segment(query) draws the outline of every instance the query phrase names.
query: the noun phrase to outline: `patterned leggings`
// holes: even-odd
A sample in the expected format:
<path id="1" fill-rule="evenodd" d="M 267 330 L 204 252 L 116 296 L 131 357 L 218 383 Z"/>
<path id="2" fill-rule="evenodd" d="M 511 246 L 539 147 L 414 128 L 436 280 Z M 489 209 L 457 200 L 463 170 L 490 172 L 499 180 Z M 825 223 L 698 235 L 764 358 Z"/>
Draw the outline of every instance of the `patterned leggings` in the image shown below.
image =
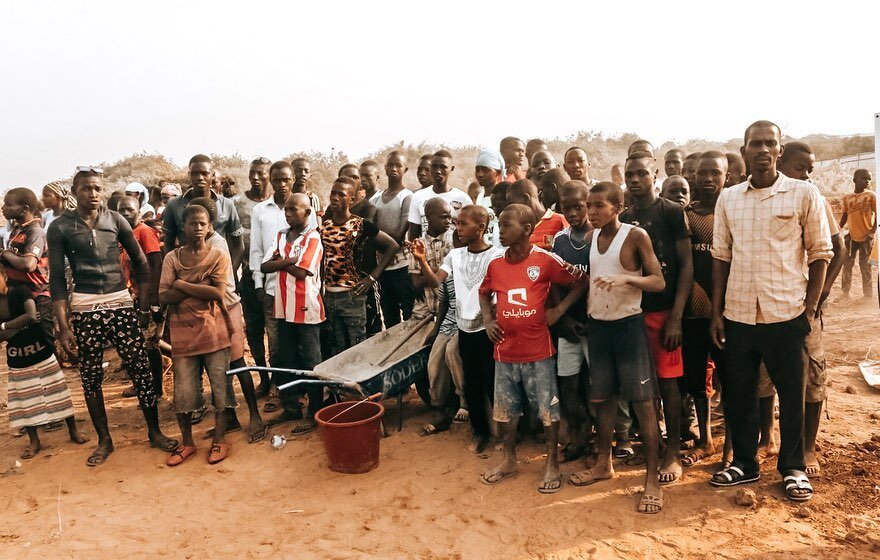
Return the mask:
<path id="1" fill-rule="evenodd" d="M 104 375 L 102 364 L 106 342 L 111 341 L 133 381 L 141 407 L 153 407 L 157 405 L 157 397 L 152 385 L 152 378 L 145 346 L 145 341 L 132 306 L 114 309 L 103 309 L 87 312 L 72 312 L 72 323 L 79 355 L 81 380 L 85 397 L 91 397 L 97 395 L 101 389 Z"/>

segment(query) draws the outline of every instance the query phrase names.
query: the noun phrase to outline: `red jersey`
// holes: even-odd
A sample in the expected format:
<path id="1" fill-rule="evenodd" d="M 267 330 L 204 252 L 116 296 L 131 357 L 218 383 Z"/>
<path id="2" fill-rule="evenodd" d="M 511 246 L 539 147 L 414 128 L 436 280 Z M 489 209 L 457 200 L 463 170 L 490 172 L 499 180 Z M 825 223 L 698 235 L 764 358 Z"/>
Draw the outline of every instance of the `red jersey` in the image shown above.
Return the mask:
<path id="1" fill-rule="evenodd" d="M 157 232 L 152 228 L 141 221 L 132 231 L 135 238 L 142 250 L 145 256 L 154 253 L 161 253 L 161 246 Z M 130 259 L 126 251 L 120 246 L 121 265 L 129 290 L 135 298 L 138 294 L 138 286 L 133 277 L 131 263 Z M 151 271 L 151 274 L 161 274 L 161 271 Z"/>
<path id="2" fill-rule="evenodd" d="M 320 232 L 313 228 L 305 230 L 292 241 L 287 241 L 289 227 L 278 233 L 273 251 L 267 253 L 267 260 L 278 258 L 295 260 L 295 266 L 311 273 L 305 279 L 299 279 L 284 270 L 278 271 L 275 300 L 275 318 L 292 323 L 305 324 L 317 324 L 325 321 L 325 311 L 321 293 L 321 266 L 323 258 L 323 249 Z"/>
<path id="3" fill-rule="evenodd" d="M 571 267 L 557 256 L 533 245 L 530 253 L 524 261 L 514 264 L 506 259 L 506 252 L 491 261 L 479 292 L 485 295 L 497 294 L 496 314 L 498 323 L 504 333 L 504 339 L 495 345 L 494 358 L 498 362 L 511 363 L 536 362 L 549 358 L 555 353 L 545 316 L 545 305 L 551 284 L 571 285 L 576 279 Z"/>
<path id="4" fill-rule="evenodd" d="M 528 241 L 536 246 L 547 251 L 552 251 L 553 241 L 556 234 L 569 226 L 567 221 L 562 214 L 555 213 L 548 209 L 537 223 Z"/>

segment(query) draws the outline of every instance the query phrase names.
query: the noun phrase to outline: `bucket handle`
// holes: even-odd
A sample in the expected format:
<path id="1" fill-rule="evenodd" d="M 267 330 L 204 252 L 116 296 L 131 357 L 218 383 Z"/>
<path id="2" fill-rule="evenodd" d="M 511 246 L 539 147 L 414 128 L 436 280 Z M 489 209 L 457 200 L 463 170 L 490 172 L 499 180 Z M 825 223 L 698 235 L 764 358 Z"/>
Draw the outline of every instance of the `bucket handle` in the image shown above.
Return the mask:
<path id="1" fill-rule="evenodd" d="M 362 400 L 357 402 L 338 413 L 330 419 L 326 421 L 328 424 L 333 422 L 337 418 L 342 415 L 351 410 L 359 405 L 369 401 L 372 402 L 381 398 L 384 395 L 380 392 L 367 397 Z"/>

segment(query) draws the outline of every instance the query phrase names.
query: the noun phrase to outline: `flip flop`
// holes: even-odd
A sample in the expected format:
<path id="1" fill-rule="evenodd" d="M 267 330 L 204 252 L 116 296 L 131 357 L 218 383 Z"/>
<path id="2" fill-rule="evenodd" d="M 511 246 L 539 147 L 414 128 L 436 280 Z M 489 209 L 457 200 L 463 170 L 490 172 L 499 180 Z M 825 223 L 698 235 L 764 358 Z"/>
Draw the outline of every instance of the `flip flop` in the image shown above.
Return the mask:
<path id="1" fill-rule="evenodd" d="M 196 453 L 197 449 L 195 446 L 190 446 L 178 445 L 171 453 L 166 462 L 166 466 L 173 467 L 180 465 L 190 457 Z"/>
<path id="2" fill-rule="evenodd" d="M 633 448 L 631 443 L 627 441 L 627 442 L 618 443 L 615 447 L 614 452 L 614 458 L 619 459 L 628 459 L 634 456 L 635 452 Z"/>
<path id="3" fill-rule="evenodd" d="M 307 421 L 299 424 L 292 429 L 291 432 L 294 435 L 303 435 L 309 433 L 313 431 L 317 428 L 317 423 L 313 421 Z"/>
<path id="4" fill-rule="evenodd" d="M 585 469 L 587 470 L 572 473 L 569 478 L 569 483 L 574 486 L 579 487 L 588 486 L 604 480 L 609 480 L 615 477 L 613 476 L 601 478 L 596 478 L 590 469 Z"/>
<path id="5" fill-rule="evenodd" d="M 208 464 L 216 464 L 224 460 L 228 455 L 229 449 L 227 443 L 216 443 L 211 446 L 207 459 Z"/>
<path id="6" fill-rule="evenodd" d="M 644 492 L 637 508 L 637 512 L 645 514 L 656 514 L 662 512 L 663 500 L 662 496 L 655 496 Z M 647 509 L 652 506 L 652 509 Z"/>
<path id="7" fill-rule="evenodd" d="M 20 459 L 24 460 L 28 460 L 34 458 L 38 454 L 39 450 L 34 451 L 30 447 L 26 447 L 20 455 Z"/>
<path id="8" fill-rule="evenodd" d="M 192 413 L 191 422 L 192 425 L 195 425 L 201 422 L 205 417 L 207 413 L 207 407 L 203 406 L 196 410 Z"/>
<path id="9" fill-rule="evenodd" d="M 137 392 L 134 386 L 130 386 L 128 387 L 122 391 L 121 396 L 124 398 L 132 398 L 137 396 Z"/>
<path id="10" fill-rule="evenodd" d="M 562 489 L 563 483 L 562 476 L 560 473 L 555 480 L 559 484 L 555 488 L 551 487 L 548 488 L 547 485 L 554 482 L 554 480 L 549 481 L 542 481 L 538 487 L 538 491 L 543 494 L 553 494 L 558 492 Z"/>
<path id="11" fill-rule="evenodd" d="M 681 476 L 682 475 L 674 473 L 660 470 L 658 474 L 658 480 L 659 484 L 663 486 L 672 484 L 680 480 Z"/>
<path id="12" fill-rule="evenodd" d="M 484 473 L 480 475 L 480 482 L 486 485 L 491 486 L 496 485 L 506 479 L 512 477 L 517 474 L 518 471 L 512 471 L 508 472 L 491 473 L 488 477 Z M 498 477 L 493 480 L 489 480 L 490 477 Z"/>
<path id="13" fill-rule="evenodd" d="M 453 418 L 453 422 L 458 423 L 465 423 L 469 422 L 469 411 L 464 408 L 459 408 L 459 409 Z"/>
<path id="14" fill-rule="evenodd" d="M 423 437 L 434 435 L 441 432 L 446 431 L 447 428 L 438 427 L 433 424 L 426 424 L 425 426 L 419 429 L 418 434 Z"/>
<path id="15" fill-rule="evenodd" d="M 88 457 L 86 462 L 88 467 L 95 467 L 104 464 L 109 456 L 114 450 L 114 447 L 111 446 L 109 450 L 105 450 L 100 448 L 96 448 L 94 452 Z"/>
<path id="16" fill-rule="evenodd" d="M 817 465 L 810 465 L 806 466 L 805 470 L 805 474 L 810 475 L 816 475 L 820 474 L 821 470 L 821 468 L 819 464 L 815 464 Z"/>
<path id="17" fill-rule="evenodd" d="M 702 461 L 702 460 L 711 456 L 709 452 L 701 448 L 698 448 L 683 457 L 681 462 L 683 467 L 690 467 L 696 465 Z"/>
<path id="18" fill-rule="evenodd" d="M 263 412 L 270 413 L 278 411 L 280 408 L 280 404 L 271 400 L 264 403 L 263 408 Z"/>
<path id="19" fill-rule="evenodd" d="M 179 442 L 175 439 L 166 437 L 164 444 L 150 442 L 150 447 L 159 449 L 166 452 L 173 452 L 178 446 Z"/>
<path id="20" fill-rule="evenodd" d="M 262 428 L 252 434 L 248 434 L 248 443 L 253 444 L 263 440 L 266 438 L 268 427 L 264 424 Z"/>

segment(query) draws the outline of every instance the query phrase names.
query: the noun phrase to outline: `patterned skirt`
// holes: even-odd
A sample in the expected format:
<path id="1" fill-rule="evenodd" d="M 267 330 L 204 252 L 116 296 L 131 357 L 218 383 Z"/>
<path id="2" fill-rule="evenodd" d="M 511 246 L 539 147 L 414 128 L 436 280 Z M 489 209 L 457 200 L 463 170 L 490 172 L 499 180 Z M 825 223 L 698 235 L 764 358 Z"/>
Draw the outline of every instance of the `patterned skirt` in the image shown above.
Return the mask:
<path id="1" fill-rule="evenodd" d="M 65 419 L 73 415 L 74 410 L 69 389 L 62 370 L 54 355 L 49 357 L 29 367 L 9 368 L 8 399 L 8 407 L 10 428 L 33 427 Z"/>

